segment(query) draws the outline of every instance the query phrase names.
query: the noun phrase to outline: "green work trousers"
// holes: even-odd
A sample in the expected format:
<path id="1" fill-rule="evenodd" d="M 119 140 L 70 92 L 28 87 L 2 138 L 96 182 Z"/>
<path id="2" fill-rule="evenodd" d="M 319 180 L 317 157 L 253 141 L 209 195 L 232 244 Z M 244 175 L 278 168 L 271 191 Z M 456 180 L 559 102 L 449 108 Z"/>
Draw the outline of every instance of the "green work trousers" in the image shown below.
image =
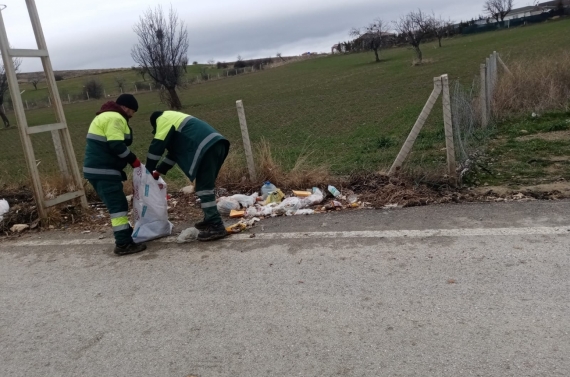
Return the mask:
<path id="1" fill-rule="evenodd" d="M 217 205 L 215 195 L 215 183 L 220 170 L 225 160 L 227 153 L 227 148 L 225 143 L 217 142 L 210 147 L 205 153 L 198 167 L 196 175 L 196 194 L 199 198 L 201 202 L 201 207 L 204 214 L 204 221 L 210 223 L 215 224 L 223 221 L 217 209 Z"/>
<path id="2" fill-rule="evenodd" d="M 133 230 L 129 223 L 128 216 L 128 203 L 125 195 L 123 191 L 123 185 L 121 181 L 116 180 L 94 179 L 89 179 L 89 181 L 94 188 L 100 199 L 105 204 L 110 215 L 116 245 L 121 246 L 129 244 L 133 242 L 132 237 Z"/>

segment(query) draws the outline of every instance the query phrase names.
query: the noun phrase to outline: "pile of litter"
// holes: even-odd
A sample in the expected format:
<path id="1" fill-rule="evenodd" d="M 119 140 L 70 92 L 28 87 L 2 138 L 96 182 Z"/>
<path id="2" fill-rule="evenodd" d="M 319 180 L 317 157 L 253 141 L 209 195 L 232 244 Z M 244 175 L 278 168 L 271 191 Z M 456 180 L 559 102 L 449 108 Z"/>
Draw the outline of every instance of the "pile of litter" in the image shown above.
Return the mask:
<path id="1" fill-rule="evenodd" d="M 291 195 L 287 196 L 278 188 L 269 182 L 265 182 L 261 189 L 261 196 L 257 191 L 250 195 L 238 194 L 230 196 L 223 196 L 217 199 L 217 208 L 221 215 L 234 219 L 242 219 L 225 229 L 231 234 L 239 233 L 251 228 L 258 222 L 265 218 L 271 217 L 284 216 L 310 215 L 330 211 L 336 211 L 348 208 L 365 208 L 371 204 L 359 201 L 357 195 L 351 192 L 344 195 L 332 185 L 327 188 L 330 195 L 329 200 L 325 202 L 326 195 L 317 187 L 301 191 L 293 190 Z M 197 238 L 198 232 L 195 228 L 188 228 L 181 233 L 178 239 L 180 243 L 191 241 Z"/>

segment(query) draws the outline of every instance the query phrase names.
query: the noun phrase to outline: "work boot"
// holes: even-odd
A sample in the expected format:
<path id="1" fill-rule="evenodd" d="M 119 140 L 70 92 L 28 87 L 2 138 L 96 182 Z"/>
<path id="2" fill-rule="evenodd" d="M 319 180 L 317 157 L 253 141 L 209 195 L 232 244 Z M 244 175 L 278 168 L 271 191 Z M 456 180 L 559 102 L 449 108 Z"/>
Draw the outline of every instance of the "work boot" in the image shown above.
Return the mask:
<path id="1" fill-rule="evenodd" d="M 144 244 L 135 244 L 133 241 L 132 243 L 124 245 L 117 245 L 114 250 L 115 254 L 120 256 L 125 255 L 137 253 L 146 250 L 146 245 Z"/>
<path id="2" fill-rule="evenodd" d="M 210 224 L 206 230 L 201 230 L 197 238 L 200 241 L 210 241 L 220 239 L 226 237 L 228 233 L 225 228 L 223 222 L 221 222 L 214 224 Z"/>
<path id="3" fill-rule="evenodd" d="M 205 220 L 203 220 L 194 224 L 194 227 L 200 231 L 205 231 L 207 230 L 212 226 L 216 224 L 209 222 Z"/>

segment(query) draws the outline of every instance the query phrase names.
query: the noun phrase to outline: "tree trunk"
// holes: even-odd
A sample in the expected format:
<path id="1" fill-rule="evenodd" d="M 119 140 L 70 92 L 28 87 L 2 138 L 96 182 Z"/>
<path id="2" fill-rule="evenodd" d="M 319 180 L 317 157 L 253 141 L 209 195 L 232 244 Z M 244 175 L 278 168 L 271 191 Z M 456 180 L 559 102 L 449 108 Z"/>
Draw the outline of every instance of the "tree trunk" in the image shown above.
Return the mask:
<path id="1" fill-rule="evenodd" d="M 414 46 L 414 47 L 420 64 L 422 61 L 422 53 L 420 49 L 419 44 L 418 46 Z"/>
<path id="2" fill-rule="evenodd" d="M 4 112 L 0 104 L 0 116 L 2 119 L 4 123 L 5 127 L 6 128 L 10 127 L 10 123 L 8 118 Z"/>
<path id="3" fill-rule="evenodd" d="M 375 54 L 375 56 L 376 62 L 380 62 L 378 51 L 378 49 L 373 49 L 373 50 Z"/>
<path id="4" fill-rule="evenodd" d="M 441 48 L 442 46 L 441 42 L 442 38 L 442 36 L 438 36 L 439 47 Z"/>
<path id="5" fill-rule="evenodd" d="M 175 88 L 167 88 L 167 89 L 169 96 L 169 104 L 171 109 L 176 110 L 181 110 L 182 108 L 181 102 Z"/>

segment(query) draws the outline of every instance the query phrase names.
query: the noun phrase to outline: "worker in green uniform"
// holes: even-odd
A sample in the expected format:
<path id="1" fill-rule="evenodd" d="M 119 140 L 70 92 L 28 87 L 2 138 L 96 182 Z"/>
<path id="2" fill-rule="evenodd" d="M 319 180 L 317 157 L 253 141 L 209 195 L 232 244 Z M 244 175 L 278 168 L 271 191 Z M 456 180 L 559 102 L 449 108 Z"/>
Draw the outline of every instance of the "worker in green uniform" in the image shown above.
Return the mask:
<path id="1" fill-rule="evenodd" d="M 176 163 L 191 181 L 196 180 L 195 189 L 201 203 L 204 219 L 194 225 L 199 230 L 198 241 L 210 241 L 225 237 L 227 233 L 217 207 L 215 196 L 215 182 L 221 167 L 228 154 L 230 143 L 210 125 L 204 121 L 182 112 L 170 111 L 156 111 L 151 114 L 150 120 L 153 130 L 154 138 L 150 145 L 147 157 L 146 167 L 156 179 L 162 174 L 166 174 Z M 166 149 L 168 152 L 164 159 L 159 163 Z"/>
<path id="2" fill-rule="evenodd" d="M 129 164 L 134 168 L 140 166 L 140 161 L 128 147 L 133 143 L 133 133 L 128 121 L 138 109 L 138 102 L 132 94 L 121 94 L 116 100 L 104 103 L 91 124 L 88 131 L 83 171 L 85 177 L 94 188 L 100 198 L 106 206 L 110 216 L 116 244 L 114 251 L 116 255 L 125 255 L 140 252 L 146 249 L 146 244 L 134 244 L 132 237 L 132 228 L 129 223 L 128 216 L 128 202 L 124 193 L 122 182 L 128 179 L 123 169 Z"/>

